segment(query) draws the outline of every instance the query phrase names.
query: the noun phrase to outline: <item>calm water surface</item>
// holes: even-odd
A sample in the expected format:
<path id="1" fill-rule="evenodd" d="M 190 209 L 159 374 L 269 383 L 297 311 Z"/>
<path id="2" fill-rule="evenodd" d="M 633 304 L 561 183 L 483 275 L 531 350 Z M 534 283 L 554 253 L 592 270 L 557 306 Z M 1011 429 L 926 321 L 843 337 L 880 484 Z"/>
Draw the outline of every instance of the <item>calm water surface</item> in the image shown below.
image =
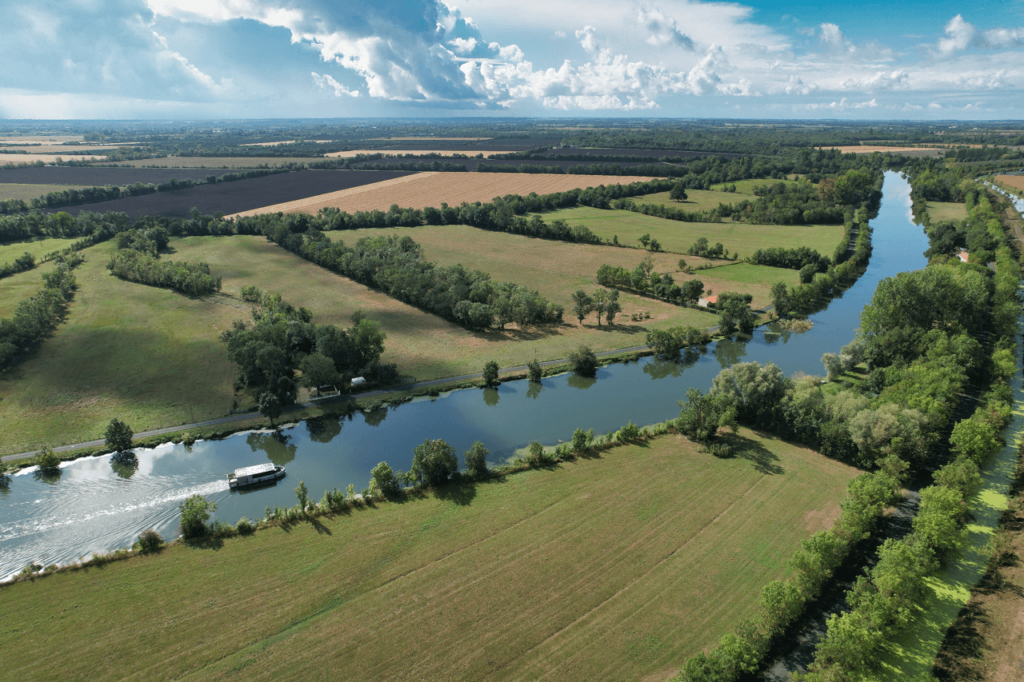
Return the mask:
<path id="1" fill-rule="evenodd" d="M 611 432 L 629 421 L 649 425 L 678 415 L 678 401 L 690 387 L 708 389 L 715 374 L 738 361 L 774 362 L 789 375 L 797 371 L 823 375 L 820 359 L 824 352 L 836 352 L 853 338 L 860 314 L 881 279 L 926 265 L 927 240 L 921 228 L 912 222 L 909 184 L 895 172 L 886 174 L 881 212 L 873 222 L 873 253 L 866 273 L 840 298 L 812 317 L 814 328 L 803 334 L 775 333 L 771 328 L 757 330 L 750 341 L 721 341 L 677 364 L 650 359 L 600 368 L 595 380 L 566 375 L 546 378 L 540 387 L 524 381 L 509 382 L 491 390 L 463 390 L 373 413 L 301 423 L 277 434 L 258 432 L 239 434 L 220 441 L 198 442 L 190 449 L 173 443 L 138 452 L 138 469 L 120 469 L 108 455 L 65 463 L 58 476 L 44 478 L 31 469 L 14 476 L 8 490 L 0 489 L 0 577 L 11 575 L 31 561 L 45 565 L 66 563 L 95 552 L 129 546 L 144 529 L 155 528 L 167 539 L 177 536 L 178 503 L 197 492 L 218 503 L 216 517 L 232 524 L 241 517 L 260 518 L 266 506 L 289 506 L 297 502 L 293 490 L 301 479 L 316 499 L 328 488 L 366 487 L 371 467 L 384 459 L 395 468 L 409 469 L 413 447 L 428 438 L 444 438 L 461 453 L 478 439 L 490 449 L 492 462 L 501 462 L 534 439 L 550 445 L 570 438 L 574 428 L 593 428 L 597 434 Z M 235 468 L 269 460 L 287 466 L 287 477 L 276 485 L 246 492 L 229 491 L 225 475 Z"/>

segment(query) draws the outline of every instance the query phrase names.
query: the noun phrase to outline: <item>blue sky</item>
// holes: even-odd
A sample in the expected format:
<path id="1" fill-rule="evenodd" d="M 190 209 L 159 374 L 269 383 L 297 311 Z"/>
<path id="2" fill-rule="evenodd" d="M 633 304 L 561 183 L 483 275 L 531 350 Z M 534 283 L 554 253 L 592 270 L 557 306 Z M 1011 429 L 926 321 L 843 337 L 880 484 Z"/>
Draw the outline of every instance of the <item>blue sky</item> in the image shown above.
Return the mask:
<path id="1" fill-rule="evenodd" d="M 237 118 L 495 115 L 499 116 L 614 116 L 881 119 L 1017 119 L 1024 104 L 1024 5 L 1023 1 L 822 3 L 798 1 L 702 2 L 695 0 L 594 0 L 561 2 L 554 0 L 179 0 L 0 0 L 0 118 Z"/>

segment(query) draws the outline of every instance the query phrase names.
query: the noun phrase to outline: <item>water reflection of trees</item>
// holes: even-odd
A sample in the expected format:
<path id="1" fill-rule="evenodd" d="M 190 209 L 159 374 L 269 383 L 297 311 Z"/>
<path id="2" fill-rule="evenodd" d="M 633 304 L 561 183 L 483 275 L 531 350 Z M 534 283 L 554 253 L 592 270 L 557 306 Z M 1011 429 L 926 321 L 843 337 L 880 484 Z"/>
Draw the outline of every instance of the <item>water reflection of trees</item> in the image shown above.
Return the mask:
<path id="1" fill-rule="evenodd" d="M 338 415 L 328 415 L 305 420 L 305 425 L 311 441 L 318 443 L 328 443 L 341 433 L 343 424 L 342 421 L 343 417 Z"/>
<path id="2" fill-rule="evenodd" d="M 746 355 L 746 346 L 750 339 L 748 338 L 739 338 L 735 339 L 723 339 L 716 344 L 714 351 L 716 357 L 722 368 L 727 368 L 739 362 Z"/>
<path id="3" fill-rule="evenodd" d="M 279 431 L 268 433 L 250 433 L 245 440 L 253 452 L 263 451 L 271 462 L 276 465 L 283 466 L 295 459 L 297 451 L 296 445 L 290 442 L 290 437 Z"/>
<path id="4" fill-rule="evenodd" d="M 540 395 L 543 391 L 543 384 L 540 382 L 529 381 L 526 396 L 531 399 L 536 400 Z"/>
<path id="5" fill-rule="evenodd" d="M 571 373 L 568 378 L 567 384 L 571 387 L 584 390 L 588 389 L 597 383 L 597 377 L 585 377 L 575 373 Z"/>
<path id="6" fill-rule="evenodd" d="M 138 469 L 139 463 L 137 457 L 134 452 L 120 452 L 112 456 L 110 462 L 111 468 L 116 475 L 123 479 L 129 479 L 135 474 Z"/>
<path id="7" fill-rule="evenodd" d="M 653 379 L 674 378 L 681 376 L 684 371 L 696 364 L 701 355 L 701 349 L 689 347 L 682 350 L 677 360 L 666 360 L 654 357 L 644 365 L 643 372 Z"/>
<path id="8" fill-rule="evenodd" d="M 485 404 L 492 407 L 499 405 L 500 397 L 498 389 L 491 387 L 483 389 L 483 397 Z"/>
<path id="9" fill-rule="evenodd" d="M 57 483 L 61 479 L 63 470 L 60 468 L 54 468 L 50 469 L 37 469 L 34 473 L 35 480 L 48 484 L 53 485 Z"/>
<path id="10" fill-rule="evenodd" d="M 385 419 L 388 413 L 387 407 L 381 407 L 376 409 L 364 412 L 363 414 L 365 423 L 370 426 L 379 426 Z"/>

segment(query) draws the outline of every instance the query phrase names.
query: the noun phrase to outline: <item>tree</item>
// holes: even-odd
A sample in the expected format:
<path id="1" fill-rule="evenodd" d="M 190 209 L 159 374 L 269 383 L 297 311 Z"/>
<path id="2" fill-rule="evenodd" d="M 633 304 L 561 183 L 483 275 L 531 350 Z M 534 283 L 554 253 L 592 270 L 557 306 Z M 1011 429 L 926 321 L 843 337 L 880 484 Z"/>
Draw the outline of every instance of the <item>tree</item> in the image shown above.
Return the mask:
<path id="1" fill-rule="evenodd" d="M 183 538 L 192 539 L 204 536 L 208 531 L 207 523 L 211 512 L 216 510 L 216 503 L 205 499 L 202 495 L 197 494 L 189 497 L 179 505 L 180 515 L 180 525 Z"/>
<path id="2" fill-rule="evenodd" d="M 302 480 L 294 491 L 298 500 L 301 511 L 305 512 L 309 502 L 308 495 L 308 489 Z"/>
<path id="3" fill-rule="evenodd" d="M 132 449 L 132 441 L 134 433 L 127 423 L 117 418 L 113 418 L 108 425 L 105 434 L 105 443 L 107 448 L 115 452 L 119 453 L 128 451 Z"/>
<path id="4" fill-rule="evenodd" d="M 678 182 L 670 189 L 670 200 L 675 201 L 686 201 L 688 197 L 685 186 L 683 182 Z"/>
<path id="5" fill-rule="evenodd" d="M 615 318 L 620 311 L 621 313 L 621 305 L 619 302 L 619 290 L 609 290 L 604 302 L 604 312 L 609 325 L 613 324 Z"/>
<path id="6" fill-rule="evenodd" d="M 493 386 L 499 384 L 499 369 L 498 364 L 494 361 L 489 361 L 484 365 L 483 376 L 483 380 L 487 386 Z"/>
<path id="7" fill-rule="evenodd" d="M 593 302 L 590 296 L 582 290 L 578 290 L 572 294 L 573 306 L 573 311 L 581 325 L 586 317 L 593 311 Z"/>
<path id="8" fill-rule="evenodd" d="M 36 461 L 38 466 L 41 471 L 54 471 L 59 469 L 60 459 L 58 455 L 48 446 L 44 446 L 37 457 Z"/>
<path id="9" fill-rule="evenodd" d="M 657 252 L 661 251 L 661 247 L 660 243 L 656 238 L 652 238 L 647 248 L 652 252 Z"/>
<path id="10" fill-rule="evenodd" d="M 676 424 L 680 432 L 699 443 L 706 443 L 712 440 L 720 428 L 730 427 L 735 428 L 736 411 L 726 395 L 702 394 L 698 388 L 691 388 L 686 392 L 687 399 L 686 403 L 680 402 L 681 412 Z"/>
<path id="11" fill-rule="evenodd" d="M 768 583 L 762 588 L 761 597 L 761 611 L 766 625 L 770 633 L 781 633 L 800 615 L 804 606 L 804 599 L 797 587 L 787 581 L 774 580 Z"/>
<path id="12" fill-rule="evenodd" d="M 333 360 L 319 353 L 311 353 L 301 360 L 300 366 L 306 385 L 311 388 L 317 388 L 321 386 L 337 386 L 342 383 L 342 379 L 336 368 Z"/>
<path id="13" fill-rule="evenodd" d="M 638 266 L 643 273 L 645 278 L 649 278 L 653 270 L 654 266 L 653 260 L 649 254 L 643 258 Z"/>
<path id="14" fill-rule="evenodd" d="M 274 421 L 282 412 L 281 402 L 277 395 L 269 391 L 267 391 L 259 395 L 258 404 L 258 409 L 261 415 L 269 419 L 272 427 L 274 427 Z"/>
<path id="15" fill-rule="evenodd" d="M 689 269 L 687 262 L 681 257 L 678 261 L 678 270 L 685 272 Z"/>
<path id="16" fill-rule="evenodd" d="M 770 295 L 776 315 L 780 317 L 787 315 L 790 309 L 790 299 L 787 285 L 783 282 L 777 282 L 771 287 Z"/>
<path id="17" fill-rule="evenodd" d="M 589 377 L 595 377 L 598 363 L 595 353 L 587 346 L 580 346 L 578 349 L 572 352 L 569 357 L 569 363 L 574 372 L 580 376 Z"/>
<path id="18" fill-rule="evenodd" d="M 839 357 L 834 353 L 828 352 L 822 355 L 821 361 L 825 367 L 828 381 L 833 381 L 839 377 L 842 373 L 842 363 Z"/>
<path id="19" fill-rule="evenodd" d="M 803 266 L 799 271 L 799 276 L 801 284 L 807 284 L 811 282 L 818 270 L 818 268 L 816 264 L 811 263 Z"/>
<path id="20" fill-rule="evenodd" d="M 538 361 L 535 359 L 527 363 L 527 368 L 529 380 L 531 382 L 537 383 L 541 382 L 543 374 L 542 369 Z"/>
<path id="21" fill-rule="evenodd" d="M 382 461 L 371 470 L 371 474 L 373 481 L 380 492 L 386 497 L 393 495 L 400 490 L 400 484 L 396 474 L 386 462 Z"/>
<path id="22" fill-rule="evenodd" d="M 488 471 L 486 463 L 486 457 L 490 454 L 488 449 L 480 441 L 475 441 L 469 449 L 465 451 L 463 456 L 466 464 L 466 467 L 470 474 L 476 477 L 482 477 L 487 475 Z"/>
<path id="23" fill-rule="evenodd" d="M 598 327 L 601 327 L 601 319 L 607 310 L 607 307 L 609 299 L 609 290 L 599 289 L 591 296 L 592 302 L 592 308 L 595 313 L 596 311 Z M 615 293 L 618 293 L 616 289 Z"/>
<path id="24" fill-rule="evenodd" d="M 451 475 L 458 471 L 458 463 L 454 448 L 441 439 L 432 440 L 426 439 L 424 443 L 414 448 L 414 454 L 411 471 L 415 479 L 435 487 L 445 484 Z"/>
<path id="25" fill-rule="evenodd" d="M 650 234 L 645 234 L 638 238 L 638 240 L 645 249 L 647 248 L 651 240 Z"/>
<path id="26" fill-rule="evenodd" d="M 585 431 L 582 429 L 576 429 L 573 434 L 571 445 L 573 452 L 581 453 L 589 451 L 594 438 L 593 429 Z"/>
<path id="27" fill-rule="evenodd" d="M 719 295 L 718 305 L 721 311 L 719 324 L 721 333 L 728 335 L 738 331 L 745 334 L 751 334 L 756 320 L 747 302 L 742 295 L 729 292 Z"/>

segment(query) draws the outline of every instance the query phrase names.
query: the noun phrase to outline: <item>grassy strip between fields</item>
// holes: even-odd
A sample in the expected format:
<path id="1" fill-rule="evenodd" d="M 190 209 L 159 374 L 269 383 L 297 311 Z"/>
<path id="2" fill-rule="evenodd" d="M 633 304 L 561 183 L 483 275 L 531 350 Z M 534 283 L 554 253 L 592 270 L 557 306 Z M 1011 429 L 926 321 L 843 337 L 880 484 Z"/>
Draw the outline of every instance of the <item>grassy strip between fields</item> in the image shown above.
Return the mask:
<path id="1" fill-rule="evenodd" d="M 335 670 L 348 679 L 636 679 L 670 676 L 685 658 L 702 649 L 757 609 L 758 586 L 787 575 L 786 561 L 806 536 L 829 525 L 839 512 L 837 500 L 855 470 L 805 449 L 744 430 L 730 439 L 737 456 L 719 460 L 672 433 L 488 478 L 399 496 L 394 502 L 347 505 L 307 520 L 267 526 L 250 537 L 230 533 L 198 544 L 173 543 L 158 555 L 113 562 L 110 557 L 3 587 L 5 671 L 19 679 L 226 679 L 243 670 L 246 678 L 307 679 Z"/>

